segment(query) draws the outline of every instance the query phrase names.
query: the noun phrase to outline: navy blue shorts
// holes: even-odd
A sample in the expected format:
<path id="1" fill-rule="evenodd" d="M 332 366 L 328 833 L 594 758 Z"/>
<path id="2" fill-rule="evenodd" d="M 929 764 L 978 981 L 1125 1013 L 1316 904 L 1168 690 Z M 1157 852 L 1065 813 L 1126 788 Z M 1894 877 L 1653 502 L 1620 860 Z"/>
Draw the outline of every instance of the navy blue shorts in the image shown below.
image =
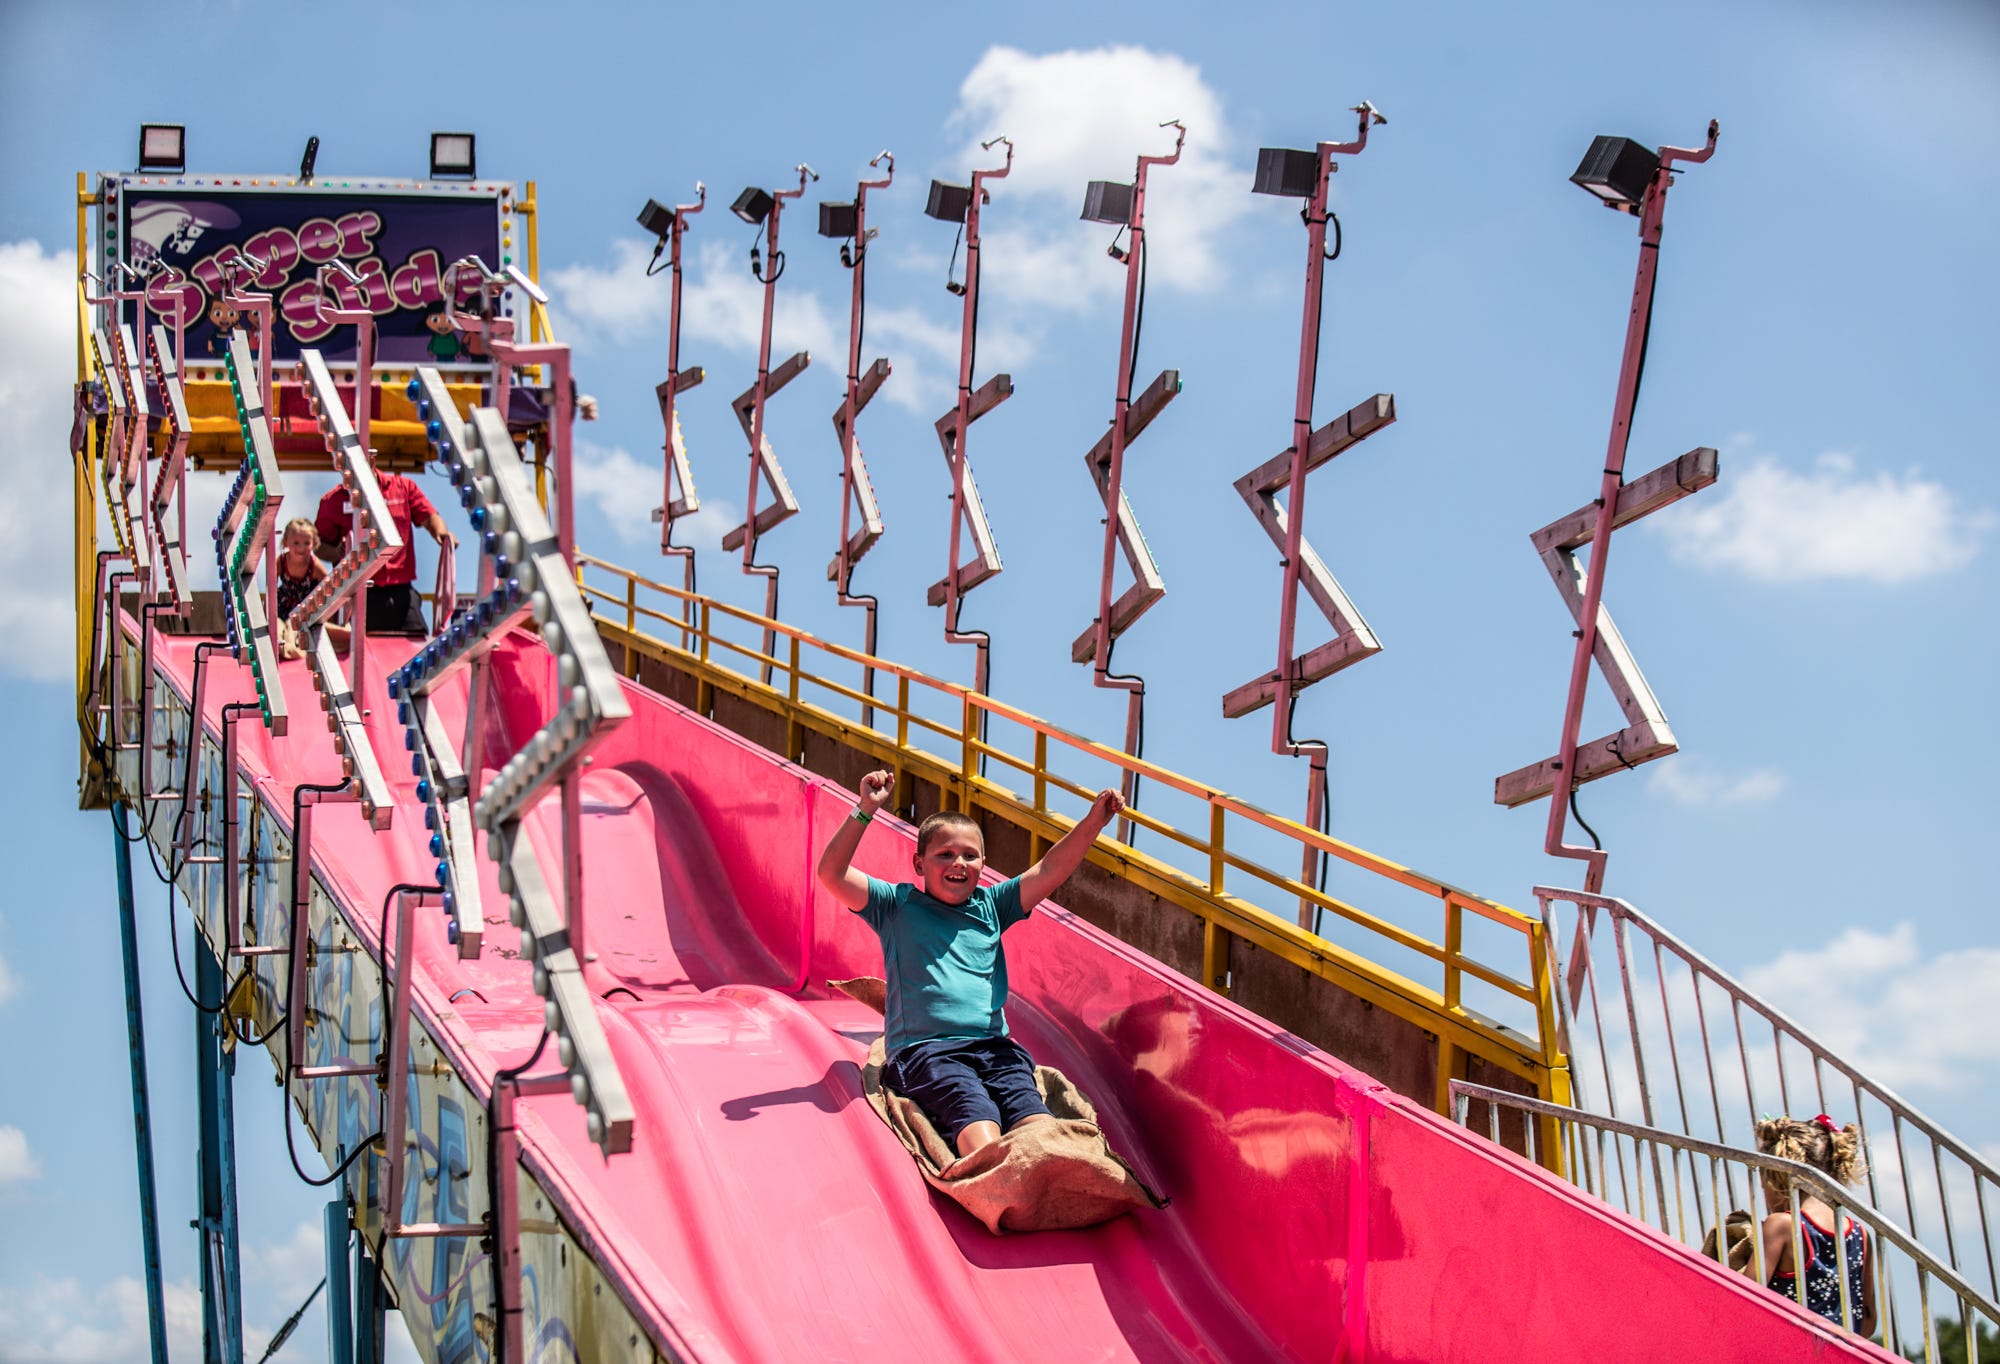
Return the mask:
<path id="1" fill-rule="evenodd" d="M 913 1043 L 899 1049 L 884 1068 L 884 1084 L 917 1103 L 949 1146 L 956 1148 L 957 1137 L 967 1126 L 980 1121 L 994 1121 L 1005 1131 L 1027 1116 L 1050 1114 L 1036 1087 L 1033 1062 L 1024 1049 L 1008 1037 L 982 1039 L 944 1039 Z"/>

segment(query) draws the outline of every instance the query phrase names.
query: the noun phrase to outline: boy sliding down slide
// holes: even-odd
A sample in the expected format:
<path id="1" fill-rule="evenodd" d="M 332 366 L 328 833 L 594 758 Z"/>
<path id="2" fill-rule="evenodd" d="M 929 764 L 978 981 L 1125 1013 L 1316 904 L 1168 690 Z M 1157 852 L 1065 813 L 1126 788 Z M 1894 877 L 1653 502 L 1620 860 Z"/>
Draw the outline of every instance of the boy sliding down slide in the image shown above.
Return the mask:
<path id="1" fill-rule="evenodd" d="M 1009 990 L 1001 934 L 1060 888 L 1079 867 L 1098 834 L 1125 806 L 1117 791 L 1103 790 L 1076 825 L 1022 876 L 991 886 L 978 885 L 986 857 L 980 828 L 967 816 L 953 811 L 932 815 L 918 829 L 913 869 L 921 884 L 889 884 L 852 869 L 850 863 L 869 822 L 890 798 L 895 781 L 887 771 L 873 772 L 861 780 L 856 808 L 831 837 L 818 862 L 817 879 L 834 899 L 865 918 L 883 945 L 887 993 L 884 1084 L 920 1105 L 938 1132 L 963 1158 L 1023 1124 L 1053 1120 L 1036 1088 L 1032 1058 L 1009 1037 L 1004 1008 Z"/>

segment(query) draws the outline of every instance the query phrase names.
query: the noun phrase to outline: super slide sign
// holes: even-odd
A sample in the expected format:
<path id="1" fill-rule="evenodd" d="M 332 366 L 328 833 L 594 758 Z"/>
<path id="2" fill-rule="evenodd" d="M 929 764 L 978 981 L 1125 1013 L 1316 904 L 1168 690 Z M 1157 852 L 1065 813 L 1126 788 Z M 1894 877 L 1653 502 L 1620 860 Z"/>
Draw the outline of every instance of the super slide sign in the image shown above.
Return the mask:
<path id="1" fill-rule="evenodd" d="M 337 308 L 370 310 L 378 321 L 378 364 L 444 364 L 475 359 L 444 318 L 442 275 L 451 262 L 471 254 L 497 265 L 513 253 L 514 207 L 511 185 L 410 182 L 324 182 L 315 186 L 233 177 L 118 176 L 105 179 L 105 251 L 137 268 L 152 270 L 146 303 L 170 325 L 178 319 L 185 329 L 184 363 L 220 362 L 230 330 L 242 321 L 225 299 L 232 268 L 237 287 L 271 294 L 274 302 L 273 358 L 292 361 L 307 347 L 320 348 L 334 363 L 352 355 L 352 333 L 322 318 L 321 267 L 344 262 L 360 282 L 330 275 L 326 285 Z"/>

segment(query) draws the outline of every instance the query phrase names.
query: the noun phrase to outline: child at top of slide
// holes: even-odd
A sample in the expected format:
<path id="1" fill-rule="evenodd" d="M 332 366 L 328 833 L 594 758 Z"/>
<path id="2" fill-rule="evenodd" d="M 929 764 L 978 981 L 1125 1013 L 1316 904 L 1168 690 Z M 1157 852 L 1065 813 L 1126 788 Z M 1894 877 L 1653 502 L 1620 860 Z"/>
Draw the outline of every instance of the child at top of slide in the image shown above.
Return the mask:
<path id="1" fill-rule="evenodd" d="M 326 571 L 314 558 L 319 538 L 314 523 L 306 518 L 296 518 L 287 523 L 283 531 L 283 549 L 277 559 L 277 570 L 275 610 L 281 658 L 296 659 L 305 657 L 305 643 L 287 622 L 291 614 L 326 575 Z"/>
<path id="2" fill-rule="evenodd" d="M 1798 1200 L 1799 1232 L 1805 1256 L 1804 1305 L 1839 1325 L 1841 1318 L 1840 1256 L 1845 1250 L 1848 1302 L 1854 1331 L 1864 1336 L 1873 1335 L 1875 1323 L 1871 1245 L 1867 1232 L 1851 1217 L 1836 1219 L 1834 1210 L 1815 1192 L 1801 1187 Z M 1761 1119 L 1756 1128 L 1758 1150 L 1813 1166 L 1841 1185 L 1852 1185 L 1865 1170 L 1858 1124 L 1839 1127 L 1823 1113 L 1808 1121 L 1787 1117 Z M 1768 1287 L 1796 1301 L 1798 1268 L 1794 1262 L 1790 1179 L 1768 1170 L 1762 1176 L 1768 1213 L 1760 1231 Z M 1743 1272 L 1754 1276 L 1754 1260 Z"/>

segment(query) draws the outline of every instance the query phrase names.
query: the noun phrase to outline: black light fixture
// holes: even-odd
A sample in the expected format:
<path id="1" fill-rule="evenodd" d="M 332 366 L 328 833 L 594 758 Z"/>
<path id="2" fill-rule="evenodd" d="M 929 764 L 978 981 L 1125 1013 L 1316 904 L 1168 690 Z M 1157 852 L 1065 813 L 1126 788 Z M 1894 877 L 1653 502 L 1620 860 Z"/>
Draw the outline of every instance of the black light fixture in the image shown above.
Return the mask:
<path id="1" fill-rule="evenodd" d="M 185 171 L 185 125 L 142 124 L 138 163 L 138 169 L 179 173 Z"/>
<path id="2" fill-rule="evenodd" d="M 300 165 L 299 178 L 302 183 L 310 183 L 314 174 L 317 154 L 320 144 L 320 139 L 314 135 L 309 137 Z"/>
<path id="3" fill-rule="evenodd" d="M 971 188 L 936 180 L 932 180 L 925 210 L 926 215 L 941 221 L 964 222 L 967 217 L 971 200 Z"/>
<path id="4" fill-rule="evenodd" d="M 1631 139 L 1598 135 L 1570 180 L 1597 197 L 1608 206 L 1636 214 L 1650 184 L 1660 167 L 1660 158 L 1656 152 Z"/>
<path id="5" fill-rule="evenodd" d="M 1257 166 L 1252 188 L 1254 193 L 1294 198 L 1311 198 L 1317 187 L 1320 170 L 1320 157 L 1316 151 L 1281 148 L 1261 148 L 1258 153 Z"/>
<path id="6" fill-rule="evenodd" d="M 819 234 L 825 237 L 838 239 L 856 236 L 858 222 L 856 207 L 853 202 L 823 201 L 819 205 Z"/>
<path id="7" fill-rule="evenodd" d="M 1130 225 L 1134 190 L 1133 185 L 1116 182 L 1092 181 L 1087 184 L 1084 203 L 1080 218 L 1084 220 L 1123 226 Z"/>
<path id="8" fill-rule="evenodd" d="M 476 158 L 475 135 L 469 132 L 435 132 L 431 135 L 430 174 L 431 179 L 476 177 Z"/>
<path id="9" fill-rule="evenodd" d="M 741 220 L 754 226 L 762 223 L 767 219 L 775 204 L 774 196 L 760 188 L 753 186 L 744 189 L 732 204 L 731 211 Z"/>
<path id="10" fill-rule="evenodd" d="M 673 210 L 649 198 L 636 220 L 646 234 L 658 238 L 666 238 L 670 233 L 677 218 Z"/>

